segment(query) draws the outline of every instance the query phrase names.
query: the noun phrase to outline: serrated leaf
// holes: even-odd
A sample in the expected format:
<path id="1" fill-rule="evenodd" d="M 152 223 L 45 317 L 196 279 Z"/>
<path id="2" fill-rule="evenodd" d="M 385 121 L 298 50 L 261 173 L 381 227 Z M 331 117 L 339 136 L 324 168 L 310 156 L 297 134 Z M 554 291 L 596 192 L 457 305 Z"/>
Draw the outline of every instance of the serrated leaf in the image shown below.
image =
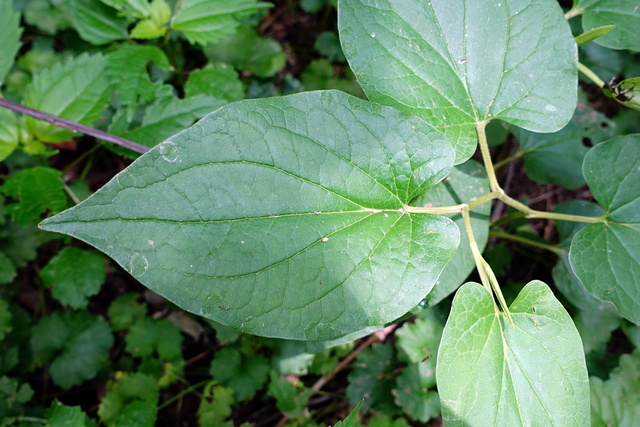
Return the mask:
<path id="1" fill-rule="evenodd" d="M 265 357 L 258 355 L 247 356 L 240 353 L 237 349 L 231 348 L 225 348 L 216 352 L 210 368 L 210 372 L 215 380 L 222 385 L 227 386 L 234 390 L 234 396 L 237 401 L 242 401 L 252 398 L 258 390 L 260 390 L 267 379 L 270 368 L 270 363 Z"/>
<path id="2" fill-rule="evenodd" d="M 305 418 L 305 410 L 309 403 L 309 398 L 314 391 L 308 388 L 300 390 L 294 385 L 286 379 L 271 371 L 270 376 L 270 381 L 268 389 L 270 395 L 276 399 L 278 409 L 284 413 L 289 419 Z"/>
<path id="3" fill-rule="evenodd" d="M 67 17 L 65 12 L 55 6 L 48 0 L 29 0 L 28 2 L 24 2 L 24 10 L 23 10 L 25 22 L 30 25 L 34 26 L 51 35 L 55 34 L 60 30 L 71 28 L 72 24 Z"/>
<path id="4" fill-rule="evenodd" d="M 395 401 L 409 417 L 417 421 L 426 422 L 430 419 L 436 417 L 440 414 L 440 402 L 437 391 L 429 390 L 433 385 L 435 376 L 433 371 L 433 367 L 421 362 L 420 364 L 412 364 L 405 367 L 400 375 L 397 379 L 397 384 L 393 391 L 395 397 Z"/>
<path id="5" fill-rule="evenodd" d="M 640 35 L 638 31 L 638 24 L 640 17 L 640 11 L 636 0 L 601 0 L 591 2 L 586 8 L 582 17 L 582 25 L 585 30 L 591 30 L 603 26 L 614 24 L 615 28 L 609 33 L 594 40 L 600 45 L 614 49 L 627 49 L 636 51 L 640 51 Z M 587 3 L 583 1 L 580 3 Z"/>
<path id="6" fill-rule="evenodd" d="M 128 20 L 119 16 L 116 11 L 106 6 L 98 0 L 64 0 L 58 3 L 58 7 L 65 11 L 69 16 L 75 28 L 82 39 L 94 45 L 103 45 L 118 40 L 127 39 L 127 28 L 129 24 Z"/>
<path id="7" fill-rule="evenodd" d="M 362 406 L 363 402 L 358 403 L 345 419 L 338 422 L 333 427 L 359 427 L 362 425 L 358 421 L 358 416 Z"/>
<path id="8" fill-rule="evenodd" d="M 615 426 L 620 427 L 633 427 L 640 418 L 640 353 L 637 349 L 632 355 L 627 354 L 620 356 L 620 366 L 612 371 L 608 380 L 604 381 L 596 377 L 591 377 L 590 381 L 591 391 L 591 404 L 592 426 L 599 427 Z"/>
<path id="9" fill-rule="evenodd" d="M 534 281 L 527 284 L 509 308 L 513 324 L 503 315 L 495 313 L 495 305 L 490 292 L 474 282 L 463 285 L 456 295 L 439 348 L 437 369 L 438 389 L 441 400 L 444 425 L 448 427 L 473 425 L 492 426 L 531 426 L 536 425 L 589 426 L 589 387 L 581 340 L 569 315 L 543 282 Z"/>
<path id="10" fill-rule="evenodd" d="M 134 401 L 126 405 L 115 424 L 116 427 L 126 427 L 130 426 L 143 427 L 155 427 L 156 423 L 158 408 L 157 403 L 138 400 L 134 400 Z"/>
<path id="11" fill-rule="evenodd" d="M 454 153 L 442 135 L 421 120 L 335 91 L 303 93 L 275 99 L 248 100 L 222 107 L 191 128 L 171 138 L 137 160 L 135 164 L 81 204 L 42 223 L 43 229 L 71 234 L 101 249 L 147 286 L 189 311 L 254 334 L 304 340 L 333 338 L 370 326 L 381 326 L 407 312 L 427 294 L 458 245 L 458 231 L 453 222 L 442 216 L 406 213 L 406 203 L 444 178 L 452 166 Z"/>
<path id="12" fill-rule="evenodd" d="M 24 105 L 83 124 L 90 125 L 99 118 L 107 104 L 109 93 L 109 82 L 105 74 L 106 58 L 99 54 L 91 55 L 83 54 L 75 58 L 70 58 L 58 63 L 51 68 L 36 74 L 27 89 L 27 94 L 24 100 Z M 70 131 L 45 122 L 27 117 L 27 128 L 32 135 L 44 142 L 59 142 L 71 138 L 74 134 Z"/>
<path id="13" fill-rule="evenodd" d="M 383 412 L 394 412 L 393 405 L 393 398 L 391 393 L 394 383 L 391 377 L 390 373 L 394 368 L 396 362 L 394 356 L 393 347 L 389 344 L 376 344 L 371 347 L 366 349 L 358 354 L 354 362 L 352 372 L 348 375 L 349 383 L 346 393 L 351 405 L 354 406 L 364 399 L 362 408 L 365 412 L 372 407 Z"/>
<path id="14" fill-rule="evenodd" d="M 86 414 L 82 410 L 80 406 L 67 406 L 57 401 L 53 401 L 46 414 L 47 427 L 82 427 L 95 425 Z"/>
<path id="15" fill-rule="evenodd" d="M 3 58 L 0 62 L 0 87 L 2 86 L 5 78 L 13 65 L 15 57 L 21 45 L 20 39 L 23 31 L 20 25 L 20 14 L 14 10 L 13 2 L 8 1 L 0 2 L 0 27 L 3 31 L 0 31 L 0 58 Z"/>
<path id="16" fill-rule="evenodd" d="M 11 215 L 14 220 L 23 225 L 31 223 L 37 223 L 40 219 L 40 215 L 47 211 L 59 212 L 67 207 L 67 198 L 65 193 L 60 170 L 39 166 L 21 170 L 11 175 L 0 188 L 1 193 L 18 201 L 6 206 L 6 212 Z"/>
<path id="17" fill-rule="evenodd" d="M 445 180 L 413 201 L 411 205 L 420 206 L 451 206 L 473 200 L 490 192 L 488 180 L 485 170 L 480 164 L 473 160 L 470 160 L 453 168 L 451 172 Z M 463 218 L 461 214 L 449 215 L 460 230 L 460 243 L 455 255 L 445 268 L 427 298 L 428 305 L 433 306 L 448 296 L 463 283 L 475 268 L 475 262 L 469 248 L 468 237 L 465 231 Z M 470 219 L 475 239 L 480 251 L 484 250 L 489 236 L 490 203 L 486 203 L 475 208 L 470 211 Z"/>
<path id="18" fill-rule="evenodd" d="M 176 30 L 182 31 L 190 43 L 203 45 L 216 42 L 233 34 L 239 25 L 239 20 L 247 17 L 259 10 L 271 7 L 270 3 L 259 2 L 255 0 L 236 0 L 232 3 L 225 0 L 183 0 L 172 22 L 172 27 Z"/>
<path id="19" fill-rule="evenodd" d="M 569 259 L 575 273 L 590 293 L 603 300 L 612 302 L 623 316 L 635 323 L 640 323 L 640 232 L 640 135 L 628 135 L 613 138 L 592 148 L 585 157 L 583 172 L 593 196 L 605 210 L 605 221 L 586 226 L 575 235 L 571 244 Z"/>
<path id="20" fill-rule="evenodd" d="M 75 308 L 81 308 L 86 307 L 89 297 L 97 294 L 105 280 L 105 261 L 98 253 L 87 251 L 74 247 L 69 246 L 62 249 L 40 272 L 40 277 L 46 287 L 52 287 L 52 296 L 65 305 Z"/>
<path id="21" fill-rule="evenodd" d="M 459 0 L 453 5 L 449 0 L 404 0 L 400 1 L 344 0 L 338 4 L 338 26 L 345 55 L 369 99 L 423 118 L 449 137 L 457 153 L 456 163 L 462 163 L 475 152 L 477 136 L 473 124 L 498 119 L 538 133 L 560 130 L 569 120 L 575 107 L 577 80 L 576 45 L 560 8 L 555 0 Z"/>
<path id="22" fill-rule="evenodd" d="M 46 363 L 53 358 L 49 371 L 54 382 L 65 389 L 83 382 L 94 377 L 98 372 L 108 361 L 108 352 L 114 342 L 109 326 L 102 317 L 92 316 L 88 312 L 58 311 L 52 315 L 41 319 L 32 329 L 31 344 L 34 354 L 34 359 L 40 363 Z"/>
<path id="23" fill-rule="evenodd" d="M 123 374 L 117 382 L 110 382 L 107 387 L 107 393 L 100 403 L 98 414 L 101 420 L 108 426 L 116 426 L 123 417 L 129 417 L 131 413 L 140 410 L 148 412 L 144 409 L 152 407 L 157 410 L 157 403 L 159 396 L 159 388 L 155 379 L 151 376 L 140 373 Z M 141 402 L 149 404 L 141 407 L 135 402 Z M 132 408 L 127 411 L 127 409 L 131 404 L 135 404 Z M 127 425 L 138 425 L 135 422 Z"/>
<path id="24" fill-rule="evenodd" d="M 144 305 L 137 302 L 140 294 L 134 293 L 127 293 L 120 296 L 113 301 L 109 307 L 108 313 L 112 329 L 117 331 L 131 327 L 136 321 L 138 319 L 142 318 L 148 312 Z"/>
<path id="25" fill-rule="evenodd" d="M 105 4 L 110 6 L 122 12 L 127 15 L 137 18 L 144 18 L 150 15 L 150 5 L 148 0 L 100 0 Z"/>
<path id="26" fill-rule="evenodd" d="M 17 147 L 19 142 L 19 122 L 17 117 L 11 110 L 2 108 L 4 109 L 0 109 L 0 161 L 4 161 Z"/>
<path id="27" fill-rule="evenodd" d="M 198 410 L 198 418 L 201 427 L 219 427 L 227 417 L 231 415 L 232 411 L 231 407 L 235 402 L 232 389 L 218 385 L 213 381 L 207 383 L 202 394 L 202 398 Z"/>
<path id="28" fill-rule="evenodd" d="M 126 349 L 131 355 L 144 358 L 149 357 L 155 353 L 162 359 L 167 360 L 178 361 L 182 359 L 181 346 L 182 348 L 182 336 L 179 329 L 168 319 L 154 319 L 146 317 L 141 317 L 131 327 L 125 339 L 126 343 Z"/>
<path id="29" fill-rule="evenodd" d="M 437 350 L 442 333 L 442 325 L 428 318 L 418 318 L 412 323 L 406 323 L 399 329 L 395 332 L 396 340 L 396 346 L 400 351 L 401 359 L 408 363 L 425 365 L 432 368 L 431 379 L 432 383 L 426 387 L 433 387 L 435 384 L 435 371 Z"/>
<path id="30" fill-rule="evenodd" d="M 185 91 L 186 97 L 191 97 L 195 95 L 210 95 L 219 99 L 223 99 L 229 102 L 238 101 L 244 98 L 244 87 L 238 76 L 238 74 L 233 67 L 222 63 L 215 63 L 209 65 L 202 69 L 193 71 L 185 84 Z"/>
<path id="31" fill-rule="evenodd" d="M 252 72 L 257 76 L 263 78 L 272 77 L 286 65 L 286 57 L 282 50 L 281 45 L 271 38 L 264 37 L 260 36 L 256 30 L 250 27 L 243 26 L 238 28 L 233 35 L 208 46 L 204 47 L 203 51 L 209 57 L 212 62 L 222 62 L 234 65 L 238 69 Z"/>
<path id="32" fill-rule="evenodd" d="M 147 71 L 148 64 L 152 62 L 158 67 L 168 72 L 170 66 L 168 58 L 163 51 L 154 46 L 142 45 L 123 45 L 111 53 L 107 57 L 107 73 L 115 87 L 115 92 L 120 96 L 120 101 L 123 105 L 138 104 L 143 104 L 154 99 L 155 89 Z"/>

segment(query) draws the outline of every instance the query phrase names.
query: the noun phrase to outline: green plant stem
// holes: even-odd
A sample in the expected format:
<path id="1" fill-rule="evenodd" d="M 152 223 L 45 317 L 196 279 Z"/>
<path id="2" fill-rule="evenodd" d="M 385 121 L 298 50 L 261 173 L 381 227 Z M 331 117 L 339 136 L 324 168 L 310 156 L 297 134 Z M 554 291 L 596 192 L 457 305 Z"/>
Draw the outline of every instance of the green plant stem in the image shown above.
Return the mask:
<path id="1" fill-rule="evenodd" d="M 532 210 L 529 214 L 525 215 L 526 218 L 533 219 L 550 219 L 555 220 L 576 222 L 591 223 L 598 223 L 606 221 L 604 217 L 592 217 L 576 215 L 558 213 L 548 212 L 542 211 Z"/>
<path id="2" fill-rule="evenodd" d="M 487 175 L 489 180 L 490 188 L 492 192 L 498 191 L 503 193 L 503 191 L 498 183 L 490 153 L 485 131 L 485 127 L 488 122 L 481 122 L 476 124 L 476 129 L 478 137 L 478 141 Z"/>
<path id="3" fill-rule="evenodd" d="M 566 12 L 564 16 L 566 20 L 568 20 L 572 18 L 580 15 L 583 14 L 585 9 L 583 8 L 573 8 Z"/>
<path id="4" fill-rule="evenodd" d="M 490 231 L 489 236 L 491 237 L 503 239 L 517 242 L 547 250 L 555 253 L 559 255 L 565 252 L 565 251 L 553 245 L 543 243 L 521 236 L 504 232 L 496 231 Z"/>
<path id="5" fill-rule="evenodd" d="M 519 150 L 513 155 L 499 161 L 494 164 L 494 168 L 495 170 L 499 169 L 503 167 L 509 163 L 517 159 L 522 157 L 526 152 L 525 150 Z"/>
<path id="6" fill-rule="evenodd" d="M 500 196 L 500 192 L 493 191 L 467 203 L 456 205 L 440 207 L 424 207 L 406 206 L 404 209 L 405 212 L 412 213 L 445 214 L 460 213 L 465 207 L 470 210 Z"/>
<path id="7" fill-rule="evenodd" d="M 595 73 L 583 64 L 579 62 L 578 65 L 578 70 L 582 73 L 594 83 L 600 87 L 600 88 L 604 87 L 604 81 L 599 78 Z"/>
<path id="8" fill-rule="evenodd" d="M 195 384 L 189 387 L 177 394 L 173 396 L 162 404 L 158 406 L 158 411 L 160 411 L 185 395 L 193 392 L 199 388 L 207 384 L 211 380 L 206 380 Z"/>

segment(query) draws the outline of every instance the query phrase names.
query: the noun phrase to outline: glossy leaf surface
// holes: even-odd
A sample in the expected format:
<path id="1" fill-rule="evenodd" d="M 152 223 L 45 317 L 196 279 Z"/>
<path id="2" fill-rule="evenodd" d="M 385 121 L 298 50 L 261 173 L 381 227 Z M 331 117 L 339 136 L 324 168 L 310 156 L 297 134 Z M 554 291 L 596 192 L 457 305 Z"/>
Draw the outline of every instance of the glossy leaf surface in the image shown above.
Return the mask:
<path id="1" fill-rule="evenodd" d="M 442 270 L 455 252 L 459 240 L 457 227 L 447 217 L 406 213 L 407 202 L 442 180 L 452 168 L 454 152 L 444 136 L 420 119 L 336 91 L 304 93 L 281 98 L 250 100 L 226 106 L 151 150 L 86 201 L 40 224 L 44 229 L 68 234 L 87 242 L 108 254 L 142 283 L 187 310 L 241 330 L 261 335 L 310 340 L 337 337 L 366 327 L 383 325 L 407 312 L 430 291 Z"/>
<path id="2" fill-rule="evenodd" d="M 576 104 L 576 45 L 560 8 L 555 0 L 456 0 L 433 0 L 428 2 L 420 0 L 343 0 L 338 5 L 340 34 L 345 55 L 369 99 L 425 119 L 449 137 L 457 153 L 456 163 L 460 163 L 472 156 L 476 146 L 475 123 L 498 119 L 536 132 L 552 132 L 560 129 L 569 121 Z"/>
<path id="3" fill-rule="evenodd" d="M 454 298 L 452 309 L 440 345 L 436 372 L 445 426 L 531 426 L 536 425 L 589 426 L 589 387 L 586 367 L 580 337 L 568 313 L 556 299 L 548 286 L 539 281 L 532 281 L 524 287 L 510 307 L 513 324 L 504 315 L 496 314 L 492 296 L 481 286 L 475 283 L 468 283 L 462 286 Z"/>
<path id="4" fill-rule="evenodd" d="M 605 222 L 588 225 L 575 235 L 572 242 L 569 257 L 571 265 L 577 276 L 591 293 L 600 299 L 612 302 L 623 316 L 635 323 L 640 323 L 640 135 L 628 135 L 611 139 L 592 148 L 585 157 L 583 172 L 593 196 L 605 210 Z"/>

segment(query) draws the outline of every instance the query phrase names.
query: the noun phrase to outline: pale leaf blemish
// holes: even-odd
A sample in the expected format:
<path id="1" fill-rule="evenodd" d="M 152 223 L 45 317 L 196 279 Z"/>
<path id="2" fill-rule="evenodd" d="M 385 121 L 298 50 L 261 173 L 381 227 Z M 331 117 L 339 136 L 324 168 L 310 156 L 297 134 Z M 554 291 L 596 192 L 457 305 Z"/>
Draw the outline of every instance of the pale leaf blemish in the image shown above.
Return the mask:
<path id="1" fill-rule="evenodd" d="M 173 142 L 169 141 L 165 141 L 159 145 L 159 149 L 161 157 L 166 161 L 171 163 L 177 161 L 179 154 L 179 148 Z"/>
<path id="2" fill-rule="evenodd" d="M 328 237 L 324 237 L 323 239 L 322 237 L 322 242 L 326 242 L 330 240 L 329 239 Z"/>

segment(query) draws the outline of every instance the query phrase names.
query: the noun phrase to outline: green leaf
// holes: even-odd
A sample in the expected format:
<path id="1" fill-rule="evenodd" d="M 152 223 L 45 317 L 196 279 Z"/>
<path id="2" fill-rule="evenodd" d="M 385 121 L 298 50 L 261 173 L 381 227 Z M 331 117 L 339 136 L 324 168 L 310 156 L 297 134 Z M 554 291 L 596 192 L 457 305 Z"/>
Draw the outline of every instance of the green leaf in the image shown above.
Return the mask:
<path id="1" fill-rule="evenodd" d="M 106 6 L 98 0 L 63 0 L 58 3 L 58 7 L 63 10 L 69 15 L 74 27 L 82 39 L 94 45 L 103 45 L 118 40 L 127 39 L 127 34 L 128 20 L 119 16 L 116 11 Z"/>
<path id="2" fill-rule="evenodd" d="M 185 91 L 186 97 L 191 97 L 195 95 L 211 95 L 218 99 L 222 99 L 231 102 L 238 101 L 244 98 L 244 88 L 236 72 L 233 67 L 222 63 L 209 64 L 209 65 L 202 69 L 193 71 L 190 75 L 185 85 Z"/>
<path id="3" fill-rule="evenodd" d="M 395 332 L 396 340 L 396 345 L 400 352 L 401 360 L 413 364 L 419 364 L 424 368 L 422 372 L 429 374 L 426 378 L 430 383 L 425 387 L 431 387 L 435 386 L 435 378 L 436 358 L 438 346 L 441 338 L 443 328 L 440 324 L 429 318 L 417 318 L 414 323 L 406 323 L 399 329 Z"/>
<path id="4" fill-rule="evenodd" d="M 404 368 L 397 380 L 397 384 L 393 391 L 395 397 L 395 401 L 411 419 L 422 422 L 427 422 L 429 419 L 437 417 L 440 413 L 440 400 L 436 391 L 427 389 L 433 386 L 435 377 L 432 366 L 427 363 L 421 363 L 419 364 L 411 364 Z"/>
<path id="5" fill-rule="evenodd" d="M 312 61 L 301 75 L 302 82 L 304 86 L 305 90 L 321 90 L 336 89 L 364 99 L 366 98 L 362 89 L 357 82 L 351 71 L 347 69 L 347 72 L 344 78 L 336 78 L 333 65 L 327 60 L 322 59 Z"/>
<path id="6" fill-rule="evenodd" d="M 368 427 L 411 427 L 403 418 L 399 418 L 394 420 L 390 417 L 384 414 L 379 414 L 370 418 L 368 423 Z"/>
<path id="7" fill-rule="evenodd" d="M 627 49 L 636 51 L 640 51 L 640 35 L 638 31 L 638 24 L 640 17 L 640 12 L 637 1 L 633 0 L 601 0 L 592 2 L 586 9 L 582 17 L 582 26 L 586 31 L 611 24 L 615 24 L 615 28 L 609 33 L 595 40 L 597 44 L 613 49 Z"/>
<path id="8" fill-rule="evenodd" d="M 181 346 L 182 348 L 182 336 L 179 329 L 168 319 L 154 319 L 147 317 L 141 317 L 131 327 L 125 339 L 126 343 L 126 350 L 133 356 L 145 358 L 152 356 L 155 352 L 161 359 L 173 361 L 178 361 L 182 359 Z"/>
<path id="9" fill-rule="evenodd" d="M 108 361 L 108 352 L 113 343 L 113 337 L 110 329 L 104 318 L 97 316 L 93 316 L 86 312 L 58 311 L 52 315 L 41 319 L 32 329 L 31 344 L 34 356 L 34 360 L 41 364 L 47 363 L 53 358 L 49 371 L 54 382 L 65 389 L 83 382 L 94 377 L 98 372 Z"/>
<path id="10" fill-rule="evenodd" d="M 14 279 L 17 273 L 16 267 L 8 256 L 4 253 L 0 251 L 0 284 L 4 284 L 9 283 Z"/>
<path id="11" fill-rule="evenodd" d="M 71 23 L 67 18 L 66 13 L 52 4 L 50 0 L 29 0 L 28 2 L 24 2 L 24 19 L 27 24 L 34 26 L 51 35 L 55 35 L 58 31 L 72 27 Z"/>
<path id="12" fill-rule="evenodd" d="M 634 78 L 626 79 L 616 84 L 612 80 L 605 82 L 605 87 L 601 90 L 608 96 L 613 98 L 618 102 L 627 107 L 636 110 L 640 110 L 640 77 L 636 77 Z"/>
<path id="13" fill-rule="evenodd" d="M 17 268 L 24 267 L 29 262 L 35 259 L 37 255 L 36 251 L 42 242 L 44 233 L 37 229 L 35 224 L 28 224 L 24 226 L 17 222 L 10 221 L 0 236 L 0 243 L 5 254 Z"/>
<path id="14" fill-rule="evenodd" d="M 640 351 L 636 350 L 632 355 L 627 354 L 620 356 L 620 366 L 612 371 L 608 380 L 604 381 L 596 377 L 590 377 L 592 426 L 597 427 L 617 426 L 622 427 L 631 427 L 635 425 L 640 417 Z"/>
<path id="15" fill-rule="evenodd" d="M 70 58 L 55 65 L 51 68 L 35 75 L 27 90 L 27 94 L 24 100 L 24 105 L 83 124 L 90 125 L 99 118 L 106 107 L 109 95 L 109 82 L 105 74 L 106 58 L 99 54 L 91 55 L 83 54 L 75 58 Z M 27 117 L 27 127 L 29 132 L 43 142 L 58 142 L 70 139 L 74 134 L 70 131 L 46 122 Z"/>
<path id="16" fill-rule="evenodd" d="M 445 180 L 413 201 L 411 205 L 420 206 L 451 206 L 473 200 L 490 192 L 488 180 L 485 170 L 480 164 L 472 159 L 455 167 Z M 455 255 L 445 268 L 427 298 L 428 305 L 433 306 L 448 296 L 464 282 L 475 268 L 475 262 L 471 253 L 462 215 L 457 214 L 449 216 L 459 228 L 460 233 L 460 243 Z M 488 202 L 471 210 L 470 217 L 476 243 L 481 251 L 485 248 L 489 233 L 489 223 L 491 206 Z"/>
<path id="17" fill-rule="evenodd" d="M 238 21 L 251 15 L 257 11 L 270 7 L 272 4 L 250 0 L 236 0 L 232 2 L 225 0 L 183 0 L 172 23 L 172 28 L 183 32 L 190 43 L 203 45 L 221 40 L 233 34 L 239 25 Z"/>
<path id="18" fill-rule="evenodd" d="M 130 35 L 132 38 L 145 39 L 150 39 L 164 36 L 167 31 L 167 25 L 171 17 L 171 9 L 166 0 L 152 0 L 149 6 L 149 11 L 150 15 L 149 19 L 138 22 L 135 27 L 131 31 Z"/>
<path id="19" fill-rule="evenodd" d="M 47 427 L 82 427 L 95 425 L 91 420 L 86 413 L 83 412 L 80 406 L 66 406 L 57 401 L 53 401 L 46 414 Z"/>
<path id="20" fill-rule="evenodd" d="M 216 352 L 210 368 L 210 372 L 214 379 L 220 384 L 233 389 L 235 400 L 240 401 L 247 400 L 254 396 L 257 391 L 262 388 L 267 379 L 270 367 L 269 361 L 265 358 L 259 355 L 246 356 L 234 348 L 225 348 Z"/>
<path id="21" fill-rule="evenodd" d="M 17 147 L 19 142 L 19 122 L 15 114 L 11 110 L 2 108 L 4 109 L 0 109 L 0 161 L 4 161 Z"/>
<path id="22" fill-rule="evenodd" d="M 608 33 L 613 30 L 617 26 L 613 25 L 606 25 L 594 28 L 590 30 L 586 31 L 578 36 L 575 37 L 576 43 L 579 46 L 585 44 L 594 40 Z"/>
<path id="23" fill-rule="evenodd" d="M 260 36 L 254 28 L 243 26 L 238 28 L 234 35 L 211 45 L 205 47 L 203 51 L 212 62 L 221 62 L 231 64 L 240 70 L 250 71 L 259 77 L 265 78 L 273 76 L 285 66 L 286 62 L 286 57 L 279 43 L 272 39 Z"/>
<path id="24" fill-rule="evenodd" d="M 31 223 L 37 223 L 40 219 L 40 215 L 46 211 L 59 212 L 67 207 L 67 198 L 63 189 L 64 185 L 61 178 L 61 172 L 55 169 L 39 166 L 21 170 L 11 175 L 0 188 L 1 193 L 18 201 L 6 206 L 6 212 L 11 215 L 13 219 L 23 225 Z"/>
<path id="25" fill-rule="evenodd" d="M 156 426 L 158 408 L 157 403 L 138 400 L 134 400 L 134 401 L 126 405 L 121 414 L 115 423 L 115 427 L 127 427 L 131 426 L 140 427 L 152 427 Z"/>
<path id="26" fill-rule="evenodd" d="M 337 34 L 327 30 L 319 35 L 314 44 L 314 48 L 323 56 L 329 59 L 330 61 L 345 62 L 346 60 L 340 45 L 340 41 Z"/>
<path id="27" fill-rule="evenodd" d="M 40 272 L 40 277 L 46 287 L 53 287 L 52 296 L 65 305 L 75 308 L 82 308 L 87 306 L 88 298 L 98 293 L 105 280 L 105 263 L 103 257 L 96 253 L 69 246 L 61 250 Z"/>
<path id="28" fill-rule="evenodd" d="M 640 135 L 627 135 L 613 138 L 592 148 L 585 157 L 583 172 L 593 196 L 604 209 L 606 222 L 591 224 L 579 231 L 573 239 L 569 255 L 570 262 L 576 275 L 582 282 L 590 293 L 602 300 L 611 301 L 623 316 L 635 323 L 640 323 L 640 240 Z"/>
<path id="29" fill-rule="evenodd" d="M 333 426 L 336 427 L 358 427 L 362 425 L 358 421 L 358 415 L 360 411 L 363 402 L 362 401 L 355 406 L 355 407 L 344 420 L 340 421 Z"/>
<path id="30" fill-rule="evenodd" d="M 202 394 L 202 398 L 198 410 L 198 418 L 201 427 L 219 427 L 229 415 L 233 412 L 231 407 L 235 402 L 232 389 L 217 385 L 213 380 L 206 384 Z"/>
<path id="31" fill-rule="evenodd" d="M 581 340 L 569 315 L 543 282 L 534 281 L 527 284 L 510 307 L 513 324 L 503 314 L 496 314 L 494 300 L 486 289 L 475 283 L 469 283 L 460 288 L 455 298 L 439 349 L 437 370 L 438 390 L 441 398 L 444 426 L 484 425 L 532 426 L 536 425 L 589 426 L 589 387 Z"/>
<path id="32" fill-rule="evenodd" d="M 12 331 L 12 326 L 11 322 L 12 318 L 11 312 L 9 310 L 9 305 L 4 299 L 0 298 L 0 341 L 2 341 L 8 333 Z"/>
<path id="33" fill-rule="evenodd" d="M 145 316 L 147 310 L 145 306 L 137 302 L 140 295 L 136 293 L 127 293 L 120 296 L 113 301 L 109 307 L 108 314 L 112 329 L 117 331 L 129 328 L 139 319 Z"/>
<path id="34" fill-rule="evenodd" d="M 370 326 L 382 326 L 409 311 L 428 293 L 458 246 L 458 230 L 450 219 L 435 215 L 406 213 L 407 202 L 442 180 L 452 167 L 454 153 L 442 135 L 421 120 L 335 91 L 303 93 L 274 99 L 247 100 L 221 108 L 196 125 L 156 147 L 81 204 L 42 223 L 42 229 L 61 232 L 80 238 L 108 254 L 141 282 L 183 308 L 246 332 L 275 337 L 310 340 L 336 337 Z"/>
<path id="35" fill-rule="evenodd" d="M 157 410 L 157 403 L 159 396 L 159 389 L 156 380 L 151 376 L 140 373 L 120 374 L 118 382 L 110 382 L 107 387 L 107 393 L 100 403 L 98 410 L 98 414 L 101 420 L 108 426 L 117 426 L 122 418 L 130 418 L 132 412 L 136 412 L 141 411 L 148 416 L 148 408 L 152 407 Z M 136 402 L 141 402 L 151 404 L 147 405 L 139 406 Z M 138 426 L 138 423 L 130 423 L 131 426 Z M 130 405 L 135 405 L 130 409 L 126 410 Z"/>
<path id="36" fill-rule="evenodd" d="M 270 374 L 269 394 L 275 398 L 278 409 L 284 413 L 289 419 L 305 418 L 305 411 L 309 402 L 309 398 L 314 391 L 308 388 L 300 390 L 294 385 L 286 379 L 280 376 L 276 373 L 272 371 Z"/>
<path id="37" fill-rule="evenodd" d="M 560 130 L 569 120 L 576 105 L 577 69 L 576 44 L 561 9 L 555 0 L 536 0 L 524 2 L 516 0 L 467 0 L 458 2 L 454 8 L 448 0 L 406 0 L 402 1 L 342 0 L 338 6 L 338 25 L 344 52 L 363 89 L 371 101 L 392 106 L 425 119 L 448 136 L 457 152 L 456 163 L 462 163 L 476 151 L 475 123 L 498 119 L 535 132 L 550 132 Z"/>
<path id="38" fill-rule="evenodd" d="M 577 232 L 584 228 L 588 224 L 568 221 L 555 221 L 560 240 L 559 247 L 564 250 L 560 255 L 557 263 L 552 270 L 552 277 L 557 288 L 569 302 L 579 309 L 587 311 L 596 309 L 605 303 L 590 294 L 580 280 L 575 275 L 569 261 L 569 249 L 573 238 Z M 571 200 L 563 203 L 557 206 L 554 212 L 567 214 L 596 217 L 600 217 L 603 213 L 603 209 L 599 206 L 593 203 L 581 200 Z"/>
<path id="39" fill-rule="evenodd" d="M 378 410 L 388 413 L 396 412 L 393 403 L 393 398 L 391 393 L 394 383 L 391 377 L 391 371 L 395 370 L 396 363 L 393 353 L 393 347 L 389 344 L 376 344 L 360 352 L 356 357 L 352 372 L 348 375 L 349 383 L 346 393 L 351 405 L 354 406 L 359 402 L 364 399 L 363 406 L 363 410 L 366 411 L 373 407 Z"/>
<path id="40" fill-rule="evenodd" d="M 141 19 L 149 16 L 151 12 L 150 9 L 150 5 L 148 0 L 100 0 L 105 4 L 114 8 L 122 12 L 126 15 L 137 18 Z"/>
<path id="41" fill-rule="evenodd" d="M 0 62 L 0 88 L 9 71 L 13 65 L 15 57 L 21 45 L 20 39 L 23 31 L 20 25 L 20 14 L 14 10 L 13 2 L 9 1 L 4 1 L 0 3 L 0 36 L 0 58 L 3 58 Z"/>
<path id="42" fill-rule="evenodd" d="M 141 104 L 154 100 L 155 88 L 147 71 L 147 66 L 152 62 L 158 67 L 168 72 L 170 68 L 169 60 L 163 51 L 154 46 L 142 45 L 122 45 L 107 56 L 107 73 L 114 86 L 114 90 L 119 96 L 120 103 L 124 105 Z"/>

